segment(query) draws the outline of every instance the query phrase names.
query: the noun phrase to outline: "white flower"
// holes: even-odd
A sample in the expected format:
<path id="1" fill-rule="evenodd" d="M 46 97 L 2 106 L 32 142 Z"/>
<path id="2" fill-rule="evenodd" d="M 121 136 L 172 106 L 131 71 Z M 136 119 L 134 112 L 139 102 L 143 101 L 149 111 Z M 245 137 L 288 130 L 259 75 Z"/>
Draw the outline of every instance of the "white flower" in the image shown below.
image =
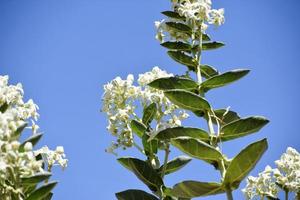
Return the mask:
<path id="1" fill-rule="evenodd" d="M 222 9 L 215 10 L 215 9 L 210 11 L 210 17 L 208 21 L 211 24 L 215 24 L 213 25 L 219 26 L 225 23 L 225 19 L 224 15 L 225 11 L 222 7 Z"/>
<path id="2" fill-rule="evenodd" d="M 24 150 L 27 151 L 25 152 L 32 151 L 33 147 L 32 143 L 30 142 L 26 142 L 24 146 Z"/>
<path id="3" fill-rule="evenodd" d="M 183 17 L 182 19 L 176 19 L 171 17 L 167 19 L 160 21 L 155 21 L 155 26 L 157 30 L 156 39 L 163 43 L 166 37 L 171 41 L 182 41 L 187 42 L 191 39 L 191 35 L 189 35 L 181 31 L 179 31 L 166 25 L 167 22 L 179 22 L 188 26 L 195 32 L 200 31 L 204 33 L 207 29 L 209 24 L 213 24 L 216 26 L 221 26 L 225 21 L 224 12 L 224 8 L 218 9 L 212 9 L 212 4 L 211 0 L 172 0 L 172 7 L 179 15 Z"/>
<path id="4" fill-rule="evenodd" d="M 263 172 L 259 173 L 258 177 L 249 176 L 247 180 L 247 184 L 245 188 L 242 190 L 244 194 L 248 200 L 257 198 L 261 198 L 269 196 L 274 197 L 276 197 L 278 192 L 278 188 L 276 184 L 275 183 L 273 175 L 274 171 L 270 166 L 266 166 L 265 170 Z"/>
<path id="5" fill-rule="evenodd" d="M 114 152 L 114 150 L 120 147 L 124 148 L 124 149 L 132 146 L 134 142 L 134 136 L 130 124 L 132 120 L 137 118 L 137 116 L 142 116 L 142 113 L 137 113 L 140 111 L 146 106 L 155 103 L 158 107 L 158 111 L 154 119 L 156 123 L 155 128 L 151 131 L 155 132 L 162 127 L 172 127 L 181 125 L 181 121 L 188 117 L 185 111 L 179 109 L 167 99 L 162 91 L 151 88 L 148 84 L 154 80 L 160 78 L 173 76 L 173 74 L 168 73 L 158 67 L 154 67 L 151 71 L 139 75 L 137 87 L 134 84 L 134 79 L 133 75 L 129 75 L 125 81 L 118 77 L 105 85 L 104 88 L 102 111 L 105 112 L 108 118 L 108 124 L 107 129 L 113 136 L 117 137 L 117 141 L 112 143 L 112 146 L 105 150 L 108 152 Z"/>
<path id="6" fill-rule="evenodd" d="M 64 150 L 62 146 L 58 146 L 55 151 L 51 150 L 46 146 L 45 146 L 40 149 L 33 152 L 36 156 L 40 154 L 44 157 L 48 165 L 49 170 L 50 169 L 55 165 L 60 165 L 63 169 L 67 167 L 67 164 L 68 160 L 66 159 L 65 158 Z"/>
<path id="7" fill-rule="evenodd" d="M 281 156 L 280 160 L 275 161 L 275 165 L 276 164 L 278 169 L 275 174 L 276 180 L 282 187 L 289 190 L 290 191 L 296 192 L 300 190 L 300 155 L 298 151 L 290 147 L 288 147 L 285 153 Z"/>
<path id="8" fill-rule="evenodd" d="M 39 116 L 38 112 L 38 106 L 31 99 L 25 103 L 23 99 L 24 92 L 21 84 L 13 85 L 8 85 L 9 76 L 0 76 L 0 154 L 0 175 L 1 195 L 0 199 L 11 199 L 11 195 L 13 194 L 19 199 L 23 199 L 19 195 L 23 193 L 27 187 L 20 185 L 20 182 L 15 182 L 21 178 L 35 175 L 37 174 L 47 172 L 43 168 L 43 160 L 37 160 L 32 149 L 33 149 L 32 143 L 28 142 L 24 145 L 24 151 L 22 150 L 20 142 L 21 135 L 17 130 L 27 124 L 32 131 L 32 134 L 36 134 L 39 127 L 36 123 Z M 59 147 L 56 152 L 57 156 L 52 159 L 56 161 L 61 165 L 65 167 L 66 165 L 66 159 L 61 147 Z M 19 187 L 15 188 L 5 184 L 7 181 L 14 185 L 19 185 Z M 8 168 L 10 169 L 10 173 L 5 173 Z"/>

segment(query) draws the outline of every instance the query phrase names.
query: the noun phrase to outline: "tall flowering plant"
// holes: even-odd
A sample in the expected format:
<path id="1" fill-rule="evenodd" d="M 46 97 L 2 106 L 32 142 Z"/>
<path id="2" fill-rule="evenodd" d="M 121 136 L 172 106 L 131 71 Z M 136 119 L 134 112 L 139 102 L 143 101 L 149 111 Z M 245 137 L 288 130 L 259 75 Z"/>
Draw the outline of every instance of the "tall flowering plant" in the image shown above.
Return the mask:
<path id="1" fill-rule="evenodd" d="M 38 110 L 38 106 L 31 100 L 25 102 L 23 98 L 24 91 L 21 84 L 13 85 L 8 85 L 8 76 L 0 76 L 0 200 L 50 200 L 53 194 L 51 192 L 57 183 L 58 182 L 49 182 L 51 175 L 51 170 L 54 165 L 59 165 L 64 169 L 67 165 L 67 160 L 65 157 L 63 146 L 59 146 L 53 151 L 46 146 L 39 149 L 34 149 L 34 146 L 38 143 L 42 136 L 39 132 L 39 127 L 36 123 L 39 117 Z M 26 128 L 31 131 L 25 131 Z M 27 137 L 27 139 L 22 139 Z"/>
<path id="2" fill-rule="evenodd" d="M 121 164 L 136 175 L 149 189 L 151 193 L 132 189 L 117 193 L 116 197 L 120 200 L 132 200 L 136 199 L 155 200 L 159 199 L 168 200 L 181 200 L 218 194 L 225 193 L 229 200 L 233 199 L 232 191 L 237 189 L 240 184 L 255 166 L 268 147 L 266 138 L 255 142 L 242 149 L 235 157 L 229 158 L 222 151 L 221 144 L 257 132 L 269 122 L 265 117 L 259 116 L 241 117 L 228 107 L 217 109 L 213 107 L 205 97 L 207 93 L 214 89 L 228 85 L 240 79 L 250 72 L 246 69 L 238 69 L 222 73 L 213 67 L 202 63 L 202 52 L 217 49 L 225 45 L 221 42 L 213 41 L 206 31 L 210 25 L 219 26 L 225 22 L 224 9 L 213 9 L 211 0 L 171 0 L 172 10 L 162 12 L 166 19 L 154 23 L 157 29 L 156 38 L 160 41 L 161 45 L 166 48 L 171 59 L 186 67 L 186 73 L 182 75 L 176 75 L 170 74 L 156 67 L 150 72 L 140 75 L 138 79 L 138 85 L 134 85 L 134 77 L 130 74 L 125 81 L 118 77 L 111 82 L 104 86 L 103 106 L 102 110 L 107 114 L 109 123 L 108 130 L 118 139 L 106 150 L 113 153 L 120 147 L 124 149 L 135 146 L 145 157 L 143 160 L 131 157 L 122 157 L 117 159 Z M 189 180 L 178 183 L 171 187 L 165 185 L 164 180 L 166 175 L 176 172 L 190 162 L 192 158 L 200 160 L 215 168 L 221 175 L 220 182 L 208 182 Z M 189 117 L 188 112 L 207 122 L 207 130 L 196 127 L 183 127 L 181 121 Z M 189 156 L 179 156 L 172 160 L 169 160 L 171 145 Z M 163 159 L 158 156 L 158 151 L 165 151 Z"/>

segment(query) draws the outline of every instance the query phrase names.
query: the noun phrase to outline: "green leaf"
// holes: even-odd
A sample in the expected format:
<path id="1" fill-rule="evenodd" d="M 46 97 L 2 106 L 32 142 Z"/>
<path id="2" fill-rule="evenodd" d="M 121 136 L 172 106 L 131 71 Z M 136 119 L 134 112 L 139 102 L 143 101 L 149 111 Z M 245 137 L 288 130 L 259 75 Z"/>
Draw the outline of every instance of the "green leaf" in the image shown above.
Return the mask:
<path id="1" fill-rule="evenodd" d="M 179 170 L 189 163 L 192 159 L 190 157 L 184 156 L 179 156 L 174 159 L 168 162 L 166 167 L 165 174 L 165 175 L 175 172 Z M 163 169 L 163 165 L 159 168 L 159 172 L 161 173 Z"/>
<path id="2" fill-rule="evenodd" d="M 204 33 L 202 33 L 202 40 L 205 41 L 210 41 L 211 39 L 209 35 Z"/>
<path id="3" fill-rule="evenodd" d="M 185 17 L 179 15 L 179 13 L 172 11 L 165 11 L 161 12 L 162 14 L 170 18 L 182 20 L 185 20 Z"/>
<path id="4" fill-rule="evenodd" d="M 143 124 L 148 125 L 151 123 L 155 116 L 157 112 L 157 108 L 156 103 L 152 103 L 144 109 L 143 114 L 142 120 Z"/>
<path id="5" fill-rule="evenodd" d="M 172 145 L 173 145 L 185 153 L 190 156 L 207 162 L 211 164 L 214 163 L 218 163 L 223 157 L 221 152 L 216 149 L 212 146 L 202 141 L 188 137 L 180 137 L 171 140 Z"/>
<path id="6" fill-rule="evenodd" d="M 235 112 L 230 110 L 224 109 L 216 109 L 218 110 L 214 110 L 215 115 L 221 120 L 221 125 L 224 125 L 240 119 L 239 114 Z"/>
<path id="7" fill-rule="evenodd" d="M 186 51 L 190 51 L 191 49 L 191 45 L 183 42 L 174 42 L 168 41 L 163 43 L 160 45 L 171 50 Z"/>
<path id="8" fill-rule="evenodd" d="M 177 197 L 188 198 L 202 197 L 212 195 L 223 193 L 224 193 L 224 190 L 222 189 L 222 185 L 218 183 L 201 182 L 195 181 L 185 181 L 175 185 L 171 191 L 171 194 Z"/>
<path id="9" fill-rule="evenodd" d="M 151 190 L 156 191 L 160 189 L 160 185 L 161 187 L 163 185 L 163 181 L 160 176 L 147 162 L 140 160 L 136 158 L 128 158 L 122 157 L 124 158 L 119 158 L 118 161 L 119 162 L 126 168 L 133 172 L 140 180 L 148 186 Z"/>
<path id="10" fill-rule="evenodd" d="M 182 52 L 178 51 L 168 51 L 168 55 L 174 60 L 179 63 L 187 66 L 189 70 L 196 71 L 197 66 L 197 62 L 191 57 Z"/>
<path id="11" fill-rule="evenodd" d="M 163 90 L 182 89 L 190 91 L 194 90 L 198 88 L 198 84 L 194 81 L 190 79 L 186 78 L 178 77 L 167 77 L 163 78 L 160 78 L 155 80 L 150 83 L 149 82 L 149 86 L 154 88 L 156 89 Z"/>
<path id="12" fill-rule="evenodd" d="M 152 155 L 157 153 L 158 149 L 158 141 L 156 140 L 150 140 L 149 142 L 149 136 L 146 134 L 144 134 L 142 138 L 142 141 L 145 152 L 147 156 L 152 156 Z"/>
<path id="13" fill-rule="evenodd" d="M 210 109 L 210 105 L 209 104 L 204 98 L 197 95 L 191 92 L 183 90 L 175 89 L 177 90 L 173 90 L 165 91 L 164 93 L 169 100 L 173 103 L 181 108 L 196 112 L 197 111 L 209 110 Z"/>
<path id="14" fill-rule="evenodd" d="M 130 126 L 133 132 L 137 134 L 141 139 L 144 134 L 147 128 L 145 125 L 140 122 L 136 120 L 132 120 L 130 124 Z"/>
<path id="15" fill-rule="evenodd" d="M 19 151 L 22 152 L 24 151 L 24 147 L 27 142 L 29 142 L 34 146 L 36 145 L 41 138 L 42 136 L 42 134 L 35 134 L 33 135 L 24 141 L 20 146 Z"/>
<path id="16" fill-rule="evenodd" d="M 213 67 L 209 65 L 201 65 L 200 69 L 201 71 L 201 75 L 205 78 L 207 79 L 217 75 L 219 74 L 218 70 Z"/>
<path id="17" fill-rule="evenodd" d="M 210 41 L 211 39 L 209 35 L 205 33 L 201 33 L 202 35 L 202 41 Z M 199 40 L 200 39 L 200 35 L 197 31 L 196 34 L 196 35 L 195 39 Z"/>
<path id="18" fill-rule="evenodd" d="M 220 125 L 223 126 L 227 124 L 240 119 L 239 114 L 235 112 L 230 110 L 224 109 L 216 109 L 218 110 L 214 110 L 214 112 L 219 121 Z M 212 121 L 215 125 L 216 123 L 216 122 L 215 118 L 212 118 Z M 206 114 L 205 116 L 204 116 L 207 121 L 208 119 L 208 118 Z"/>
<path id="19" fill-rule="evenodd" d="M 25 200 L 42 200 L 44 198 L 48 196 L 48 195 L 56 185 L 58 183 L 56 182 L 50 182 L 52 183 L 48 183 L 42 186 L 31 193 Z"/>
<path id="20" fill-rule="evenodd" d="M 244 149 L 235 157 L 233 159 L 227 168 L 224 180 L 224 184 L 232 189 L 234 189 L 238 188 L 241 182 L 250 172 L 255 166 L 262 156 L 267 149 L 268 148 L 267 139 L 264 139 L 257 142 L 251 144 Z"/>
<path id="21" fill-rule="evenodd" d="M 127 190 L 122 192 L 116 193 L 116 196 L 118 200 L 160 200 L 154 196 L 153 195 L 148 193 L 141 190 Z"/>
<path id="22" fill-rule="evenodd" d="M 254 117 L 250 117 L 242 119 L 237 120 L 230 123 L 221 128 L 221 139 L 222 141 L 226 141 L 241 137 L 257 132 L 262 128 L 270 121 L 265 118 L 260 116 L 252 116 Z"/>
<path id="23" fill-rule="evenodd" d="M 213 41 L 215 42 L 211 42 L 203 43 L 202 46 L 202 50 L 211 50 L 220 48 L 224 46 L 225 46 L 225 44 L 221 42 L 217 42 Z"/>
<path id="24" fill-rule="evenodd" d="M 207 132 L 204 130 L 196 128 L 186 127 L 174 127 L 172 128 L 168 128 L 161 131 L 157 133 L 154 137 L 155 138 L 159 140 L 170 140 L 176 138 L 185 136 L 190 137 L 195 139 L 199 139 L 203 141 L 208 142 L 210 141 L 210 138 Z"/>
<path id="25" fill-rule="evenodd" d="M 51 173 L 46 172 L 44 173 L 40 173 L 32 176 L 26 177 L 21 178 L 22 184 L 29 185 L 34 185 L 46 180 L 50 178 L 51 174 Z"/>
<path id="26" fill-rule="evenodd" d="M 51 200 L 53 196 L 53 193 L 52 192 L 50 193 L 44 198 L 42 199 L 45 200 Z"/>
<path id="27" fill-rule="evenodd" d="M 201 89 L 205 92 L 209 91 L 211 89 L 221 87 L 227 85 L 240 79 L 249 73 L 249 70 L 239 69 L 240 70 L 235 70 L 223 73 L 224 74 L 217 75 L 210 78 L 205 81 L 201 84 Z"/>
<path id="28" fill-rule="evenodd" d="M 185 33 L 190 35 L 192 31 L 192 30 L 189 26 L 182 23 L 176 22 L 166 22 L 166 24 L 168 27 L 177 31 Z"/>

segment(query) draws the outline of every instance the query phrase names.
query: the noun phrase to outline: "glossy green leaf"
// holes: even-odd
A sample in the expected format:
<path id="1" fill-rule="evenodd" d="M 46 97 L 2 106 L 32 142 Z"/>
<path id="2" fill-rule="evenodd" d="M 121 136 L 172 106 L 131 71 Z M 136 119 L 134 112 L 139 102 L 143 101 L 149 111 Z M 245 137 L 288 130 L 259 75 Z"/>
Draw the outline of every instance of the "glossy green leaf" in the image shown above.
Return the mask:
<path id="1" fill-rule="evenodd" d="M 189 163 L 192 159 L 190 157 L 184 156 L 179 156 L 175 158 L 174 159 L 169 161 L 167 164 L 166 170 L 165 171 L 165 175 L 175 172 L 179 170 Z M 163 169 L 163 165 L 159 168 L 159 172 L 161 173 Z"/>
<path id="2" fill-rule="evenodd" d="M 147 156 L 150 156 L 157 153 L 158 149 L 158 141 L 156 140 L 149 140 L 149 136 L 146 134 L 144 134 L 142 138 L 142 141 L 145 152 Z"/>
<path id="3" fill-rule="evenodd" d="M 150 124 L 155 117 L 157 112 L 157 108 L 156 103 L 152 103 L 144 109 L 143 114 L 142 120 L 143 124 L 148 125 Z"/>
<path id="4" fill-rule="evenodd" d="M 209 35 L 204 33 L 202 33 L 202 40 L 205 41 L 210 41 L 211 39 Z"/>
<path id="5" fill-rule="evenodd" d="M 189 26 L 179 22 L 166 22 L 166 24 L 168 27 L 180 32 L 182 32 L 190 35 L 192 31 L 192 30 Z"/>
<path id="6" fill-rule="evenodd" d="M 35 134 L 33 135 L 24 141 L 20 146 L 19 150 L 22 152 L 24 151 L 24 147 L 27 142 L 29 142 L 34 146 L 36 145 L 41 138 L 42 136 L 42 134 Z"/>
<path id="7" fill-rule="evenodd" d="M 119 158 L 118 160 L 123 166 L 131 171 L 144 183 L 152 190 L 156 189 L 157 190 L 163 185 L 163 181 L 160 176 L 147 162 L 140 160 L 136 158 Z"/>
<path id="8" fill-rule="evenodd" d="M 222 141 L 226 141 L 245 136 L 258 131 L 265 126 L 270 121 L 265 118 L 260 116 L 252 116 L 254 117 L 250 117 L 242 119 L 237 120 L 230 123 L 226 125 L 221 128 L 221 139 Z"/>
<path id="9" fill-rule="evenodd" d="M 184 65 L 188 67 L 189 70 L 196 71 L 197 66 L 197 62 L 191 57 L 182 52 L 178 51 L 168 51 L 168 55 L 174 60 L 179 63 Z"/>
<path id="10" fill-rule="evenodd" d="M 182 20 L 185 20 L 185 17 L 179 15 L 179 13 L 172 11 L 165 11 L 161 12 L 162 14 L 170 18 Z"/>
<path id="11" fill-rule="evenodd" d="M 211 40 L 210 35 L 209 35 L 205 33 L 201 33 L 202 37 L 202 41 L 210 41 Z M 199 32 L 196 32 L 196 36 L 195 39 L 198 40 L 200 39 L 200 35 Z"/>
<path id="12" fill-rule="evenodd" d="M 56 185 L 58 183 L 56 182 L 50 182 L 52 183 L 48 183 L 40 187 L 34 191 L 26 198 L 24 199 L 27 200 L 44 200 L 42 199 L 48 196 L 48 195 Z"/>
<path id="13" fill-rule="evenodd" d="M 198 84 L 194 81 L 190 79 L 181 77 L 166 77 L 164 78 L 160 78 L 155 80 L 150 83 L 149 82 L 149 86 L 154 88 L 156 89 L 163 90 L 182 89 L 190 91 L 194 90 L 198 88 Z"/>
<path id="14" fill-rule="evenodd" d="M 161 47 L 162 46 L 171 50 L 184 51 L 190 51 L 191 49 L 191 45 L 183 42 L 176 42 L 166 41 L 168 42 L 161 43 Z"/>
<path id="15" fill-rule="evenodd" d="M 214 110 L 214 112 L 221 126 L 223 126 L 227 124 L 240 119 L 239 114 L 235 112 L 230 110 L 224 109 L 216 109 L 218 110 Z M 212 117 L 212 121 L 215 125 L 216 123 L 216 121 L 214 117 Z M 206 116 L 204 116 L 207 121 L 208 119 L 208 117 Z"/>
<path id="16" fill-rule="evenodd" d="M 224 109 L 216 109 L 218 110 L 214 110 L 215 115 L 217 116 L 220 121 L 221 119 L 221 125 L 224 125 L 240 119 L 239 114 L 235 112 L 230 110 Z"/>
<path id="17" fill-rule="evenodd" d="M 133 132 L 137 134 L 141 139 L 144 134 L 147 128 L 144 124 L 136 120 L 132 120 L 130 124 L 130 126 Z"/>
<path id="18" fill-rule="evenodd" d="M 210 140 L 209 134 L 204 130 L 196 128 L 186 127 L 175 127 L 171 128 L 168 128 L 161 131 L 157 133 L 154 137 L 155 138 L 159 140 L 170 140 L 176 138 L 185 136 L 190 137 L 195 139 L 199 139 L 206 142 L 209 142 Z"/>
<path id="19" fill-rule="evenodd" d="M 157 198 L 153 195 L 148 193 L 141 190 L 127 190 L 122 192 L 116 193 L 116 196 L 118 200 L 160 200 Z"/>
<path id="20" fill-rule="evenodd" d="M 195 181 L 185 181 L 175 185 L 171 191 L 171 194 L 177 197 L 189 198 L 202 197 L 212 195 L 221 194 L 219 193 L 224 193 L 224 190 L 222 189 L 222 185 L 218 183 L 201 182 Z"/>
<path id="21" fill-rule="evenodd" d="M 200 69 L 201 71 L 201 75 L 205 78 L 207 79 L 217 75 L 219 74 L 218 70 L 213 67 L 209 65 L 201 65 Z"/>
<path id="22" fill-rule="evenodd" d="M 46 197 L 41 200 L 51 200 L 53 196 L 53 193 L 51 191 Z"/>
<path id="23" fill-rule="evenodd" d="M 209 110 L 210 108 L 210 106 L 208 102 L 202 97 L 191 92 L 183 90 L 168 90 L 170 91 L 165 91 L 164 93 L 169 100 L 173 103 L 181 108 L 186 109 L 192 111 L 198 111 Z"/>
<path id="24" fill-rule="evenodd" d="M 203 160 L 211 164 L 217 162 L 219 162 L 223 157 L 220 151 L 219 151 L 212 146 L 202 141 L 188 137 L 180 137 L 171 140 L 172 145 L 173 145 L 185 153 L 190 156 L 198 159 Z"/>
<path id="25" fill-rule="evenodd" d="M 262 156 L 267 149 L 268 148 L 267 139 L 264 139 L 257 142 L 251 144 L 244 149 L 235 157 L 233 159 L 229 165 L 226 172 L 224 180 L 224 184 L 227 186 L 231 187 L 231 189 L 235 189 L 239 187 L 240 182 L 246 177 L 255 166 Z"/>
<path id="26" fill-rule="evenodd" d="M 211 89 L 221 87 L 227 85 L 236 81 L 240 79 L 249 73 L 249 70 L 239 69 L 240 70 L 235 70 L 223 73 L 224 74 L 217 75 L 208 79 L 201 84 L 201 89 L 205 92 L 206 92 Z"/>
<path id="27" fill-rule="evenodd" d="M 21 178 L 22 184 L 27 185 L 37 184 L 50 178 L 51 174 L 52 173 L 44 172 L 46 173 L 42 173 L 34 175 L 29 177 L 25 177 Z"/>
<path id="28" fill-rule="evenodd" d="M 224 46 L 225 46 L 225 44 L 221 42 L 217 42 L 213 41 L 215 42 L 211 42 L 203 43 L 202 46 L 202 50 L 211 50 L 220 48 Z"/>

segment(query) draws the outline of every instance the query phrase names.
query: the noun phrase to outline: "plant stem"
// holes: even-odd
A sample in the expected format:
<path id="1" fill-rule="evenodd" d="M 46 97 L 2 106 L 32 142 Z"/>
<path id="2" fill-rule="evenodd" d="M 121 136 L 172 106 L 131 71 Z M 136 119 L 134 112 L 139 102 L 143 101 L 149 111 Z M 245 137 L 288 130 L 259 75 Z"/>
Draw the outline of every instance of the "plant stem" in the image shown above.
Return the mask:
<path id="1" fill-rule="evenodd" d="M 209 112 L 207 112 L 208 118 L 208 125 L 210 134 L 215 134 L 214 128 L 211 117 Z"/>
<path id="2" fill-rule="evenodd" d="M 230 188 L 226 188 L 226 190 L 227 200 L 233 200 L 233 197 L 232 192 Z"/>
<path id="3" fill-rule="evenodd" d="M 161 176 L 163 180 L 163 178 L 164 178 L 167 166 L 167 164 L 169 157 L 170 150 L 169 149 L 170 145 L 168 143 L 167 146 L 165 150 L 165 155 L 163 167 Z"/>
<path id="4" fill-rule="evenodd" d="M 300 190 L 296 195 L 296 200 L 300 200 Z"/>
<path id="5" fill-rule="evenodd" d="M 289 195 L 289 191 L 287 190 L 285 190 L 285 200 L 288 200 Z"/>
<path id="6" fill-rule="evenodd" d="M 202 50 L 202 30 L 200 25 L 199 41 L 199 42 L 198 46 L 199 44 L 198 54 L 196 55 L 197 63 L 198 63 L 197 68 L 197 75 L 198 83 L 201 84 L 202 82 L 201 68 L 201 64 Z"/>

